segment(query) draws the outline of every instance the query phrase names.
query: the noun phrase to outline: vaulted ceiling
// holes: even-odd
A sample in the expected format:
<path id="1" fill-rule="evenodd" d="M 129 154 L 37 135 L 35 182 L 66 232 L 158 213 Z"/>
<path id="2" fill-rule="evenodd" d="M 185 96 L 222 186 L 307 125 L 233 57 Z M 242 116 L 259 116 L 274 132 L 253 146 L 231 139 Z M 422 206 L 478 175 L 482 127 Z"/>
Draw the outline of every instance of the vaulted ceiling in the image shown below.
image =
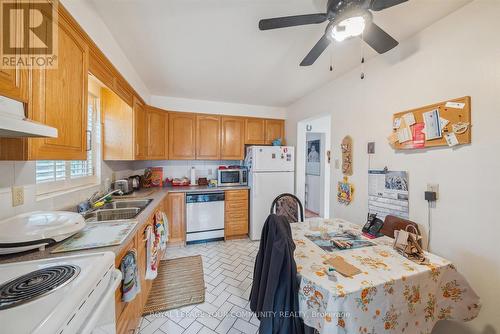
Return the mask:
<path id="1" fill-rule="evenodd" d="M 151 94 L 158 95 L 270 106 L 286 106 L 323 84 L 359 65 L 363 46 L 366 58 L 375 57 L 376 53 L 357 38 L 336 44 L 321 56 L 312 67 L 299 67 L 299 63 L 323 34 L 326 24 L 297 27 L 271 31 L 258 31 L 258 19 L 281 16 L 325 12 L 327 0 L 90 0 L 97 12 L 102 18 L 148 88 Z M 471 0 L 410 0 L 408 2 L 374 14 L 374 21 L 398 40 L 404 40 L 466 4 Z M 333 57 L 334 72 L 328 70 Z"/>

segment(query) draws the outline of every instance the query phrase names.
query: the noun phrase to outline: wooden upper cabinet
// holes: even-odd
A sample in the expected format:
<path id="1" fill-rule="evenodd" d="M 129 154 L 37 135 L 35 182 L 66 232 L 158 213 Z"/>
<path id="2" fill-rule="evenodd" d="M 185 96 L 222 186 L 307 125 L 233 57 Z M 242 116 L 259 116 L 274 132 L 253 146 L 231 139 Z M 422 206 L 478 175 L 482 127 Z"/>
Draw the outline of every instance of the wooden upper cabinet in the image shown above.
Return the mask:
<path id="1" fill-rule="evenodd" d="M 168 130 L 168 151 L 169 159 L 174 160 L 191 160 L 196 159 L 196 114 L 178 112 L 173 113 L 169 113 L 168 121 L 169 125 Z"/>
<path id="2" fill-rule="evenodd" d="M 168 159 L 168 114 L 166 111 L 156 108 L 150 106 L 146 106 L 148 138 L 148 159 L 155 160 L 164 160 Z"/>
<path id="3" fill-rule="evenodd" d="M 206 115 L 196 115 L 196 159 L 201 160 L 220 160 L 220 146 L 221 118 L 220 116 Z"/>
<path id="4" fill-rule="evenodd" d="M 29 69 L 22 69 L 16 65 L 16 68 L 5 68 L 0 64 L 0 95 L 25 102 L 29 101 L 28 100 L 29 74 Z M 14 38 L 18 44 L 20 44 L 23 32 L 19 20 L 19 16 L 14 15 L 11 19 L 11 24 L 15 27 L 15 31 L 9 36 L 4 36 L 4 38 Z"/>
<path id="5" fill-rule="evenodd" d="M 59 15 L 58 22 L 58 61 L 57 68 L 51 69 L 34 69 L 32 77 L 32 88 L 28 114 L 30 118 L 58 129 L 58 138 L 31 139 L 29 158 L 35 160 L 86 160 L 87 101 L 88 65 L 88 46 L 74 26 L 69 22 L 69 18 L 65 15 Z"/>
<path id="6" fill-rule="evenodd" d="M 277 139 L 281 139 L 284 144 L 284 120 L 265 119 L 265 144 L 272 144 L 273 141 Z"/>
<path id="7" fill-rule="evenodd" d="M 265 144 L 265 120 L 256 118 L 247 118 L 245 121 L 245 144 Z"/>
<path id="8" fill-rule="evenodd" d="M 245 123 L 245 119 L 237 117 L 221 116 L 221 159 L 226 160 L 244 160 L 244 151 Z"/>
<path id="9" fill-rule="evenodd" d="M 101 88 L 101 103 L 103 143 L 103 160 L 134 160 L 133 118 L 134 116 L 132 107 L 124 101 L 116 94 L 107 88 Z"/>
<path id="10" fill-rule="evenodd" d="M 134 117 L 134 149 L 134 156 L 136 160 L 145 160 L 148 156 L 148 128 L 147 116 L 144 104 L 138 99 L 134 97 L 133 109 Z"/>

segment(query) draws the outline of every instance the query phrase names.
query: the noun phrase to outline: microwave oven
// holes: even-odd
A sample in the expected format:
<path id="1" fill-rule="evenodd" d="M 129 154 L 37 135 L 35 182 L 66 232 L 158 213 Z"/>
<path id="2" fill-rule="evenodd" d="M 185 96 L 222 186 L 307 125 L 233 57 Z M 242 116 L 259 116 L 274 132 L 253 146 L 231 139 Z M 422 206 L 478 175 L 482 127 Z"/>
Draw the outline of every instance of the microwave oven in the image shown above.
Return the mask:
<path id="1" fill-rule="evenodd" d="M 227 186 L 239 186 L 248 184 L 248 170 L 244 167 L 229 167 L 225 168 L 218 168 L 218 186 L 222 187 Z"/>

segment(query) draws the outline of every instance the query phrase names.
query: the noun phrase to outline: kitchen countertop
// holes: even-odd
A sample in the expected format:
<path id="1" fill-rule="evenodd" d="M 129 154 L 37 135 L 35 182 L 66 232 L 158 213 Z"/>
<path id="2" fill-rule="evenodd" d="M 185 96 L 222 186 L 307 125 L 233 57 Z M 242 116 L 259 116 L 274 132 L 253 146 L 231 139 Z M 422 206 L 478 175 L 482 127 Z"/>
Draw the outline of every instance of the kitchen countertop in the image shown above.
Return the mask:
<path id="1" fill-rule="evenodd" d="M 169 186 L 164 188 L 169 192 L 176 193 L 183 192 L 187 193 L 202 192 L 219 192 L 229 190 L 239 190 L 250 189 L 250 187 L 248 186 L 237 186 L 219 187 L 197 186 Z"/>
<path id="2" fill-rule="evenodd" d="M 162 202 L 168 193 L 175 193 L 184 192 L 188 193 L 195 192 L 217 192 L 227 190 L 232 190 L 249 189 L 249 186 L 222 187 L 210 188 L 207 186 L 170 187 L 154 189 L 144 189 L 122 198 L 127 200 L 136 199 L 154 199 L 135 219 L 138 223 L 130 233 L 126 239 L 120 245 L 81 250 L 68 252 L 51 254 L 51 251 L 60 245 L 61 242 L 55 244 L 47 247 L 42 251 L 36 250 L 20 253 L 4 255 L 0 256 L 0 264 L 36 260 L 46 258 L 50 258 L 77 255 L 88 253 L 92 253 L 110 251 L 118 255 L 130 242 L 134 237 L 138 230 L 146 224 L 148 219 L 154 211 Z M 120 199 L 120 197 L 115 197 L 115 199 Z"/>

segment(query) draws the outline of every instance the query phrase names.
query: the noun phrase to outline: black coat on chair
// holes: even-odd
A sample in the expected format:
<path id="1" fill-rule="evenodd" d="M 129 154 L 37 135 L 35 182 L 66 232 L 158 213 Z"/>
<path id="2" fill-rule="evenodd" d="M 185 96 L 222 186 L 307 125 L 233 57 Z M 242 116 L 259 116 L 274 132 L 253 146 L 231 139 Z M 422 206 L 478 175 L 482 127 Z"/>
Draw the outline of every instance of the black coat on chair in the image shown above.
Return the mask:
<path id="1" fill-rule="evenodd" d="M 297 278 L 297 270 L 293 255 L 295 249 L 290 226 L 285 217 L 274 215 L 268 217 L 263 228 L 260 245 L 255 264 L 253 282 L 250 297 L 250 309 L 256 313 L 260 321 L 259 334 L 304 334 L 303 323 L 298 314 L 299 310 L 298 294 L 299 284 Z"/>

